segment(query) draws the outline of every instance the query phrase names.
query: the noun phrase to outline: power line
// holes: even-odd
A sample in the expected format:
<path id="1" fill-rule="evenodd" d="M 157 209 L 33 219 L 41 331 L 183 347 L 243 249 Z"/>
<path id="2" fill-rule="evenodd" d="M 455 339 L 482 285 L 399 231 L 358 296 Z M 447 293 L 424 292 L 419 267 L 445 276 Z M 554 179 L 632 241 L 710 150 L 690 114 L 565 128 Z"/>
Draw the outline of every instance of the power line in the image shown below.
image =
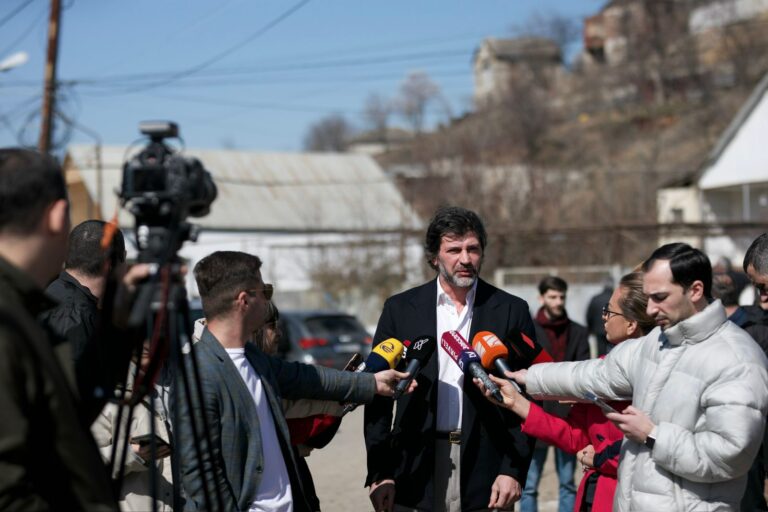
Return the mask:
<path id="1" fill-rule="evenodd" d="M 166 85 L 180 79 L 197 73 L 241 48 L 264 34 L 284 21 L 311 1 L 312 0 L 302 0 L 291 7 L 240 42 L 228 48 L 197 65 L 177 73 L 162 81 L 138 87 L 133 90 L 128 90 L 124 92 L 136 92 L 161 86 Z"/>
<path id="2" fill-rule="evenodd" d="M 27 0 L 24 2 L 0 21 L 0 27 L 1 27 L 22 11 L 29 5 L 31 4 L 33 0 Z"/>
<path id="3" fill-rule="evenodd" d="M 46 19 L 47 11 L 47 6 L 44 5 L 37 16 L 33 20 L 21 33 L 13 42 L 8 45 L 4 49 L 0 51 L 0 55 L 4 55 L 11 52 L 19 43 L 25 39 L 31 34 L 33 33 L 33 29 L 37 24 Z"/>

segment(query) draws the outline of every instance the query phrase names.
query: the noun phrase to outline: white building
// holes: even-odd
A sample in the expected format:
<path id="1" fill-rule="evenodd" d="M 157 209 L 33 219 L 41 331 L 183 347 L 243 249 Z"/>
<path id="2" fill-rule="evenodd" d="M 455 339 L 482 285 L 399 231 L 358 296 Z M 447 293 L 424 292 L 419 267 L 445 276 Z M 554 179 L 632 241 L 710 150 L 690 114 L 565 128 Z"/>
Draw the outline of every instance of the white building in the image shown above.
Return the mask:
<path id="1" fill-rule="evenodd" d="M 275 283 L 277 304 L 286 308 L 309 307 L 340 308 L 359 315 L 366 321 L 379 313 L 384 297 L 349 292 L 338 302 L 329 301 L 329 291 L 320 289 L 318 276 L 347 276 L 353 268 L 358 274 L 374 268 L 391 268 L 392 274 L 405 275 L 407 281 L 417 281 L 421 278 L 422 259 L 421 238 L 422 222 L 374 160 L 365 155 L 294 153 L 271 153 L 225 150 L 187 150 L 184 154 L 198 158 L 211 173 L 218 188 L 218 195 L 208 216 L 190 221 L 203 227 L 197 242 L 186 242 L 179 255 L 190 262 L 190 270 L 198 260 L 216 250 L 240 250 L 258 255 L 264 263 L 262 270 L 264 281 Z M 118 225 L 132 242 L 134 220 L 130 213 L 120 208 L 115 191 L 120 188 L 123 162 L 129 154 L 124 146 L 95 147 L 75 144 L 68 148 L 64 166 L 73 206 L 73 222 L 94 218 L 110 219 L 117 211 Z M 187 276 L 187 288 L 191 297 L 198 295 L 191 272 Z M 343 282 L 337 287 L 347 289 L 349 283 Z"/>
<path id="2" fill-rule="evenodd" d="M 705 224 L 711 227 L 705 235 L 701 237 L 701 248 L 713 258 L 724 256 L 735 262 L 741 261 L 748 246 L 757 235 L 768 230 L 768 74 L 760 82 L 721 137 L 706 161 L 693 187 L 661 190 L 658 197 L 659 222 L 663 224 Z"/>

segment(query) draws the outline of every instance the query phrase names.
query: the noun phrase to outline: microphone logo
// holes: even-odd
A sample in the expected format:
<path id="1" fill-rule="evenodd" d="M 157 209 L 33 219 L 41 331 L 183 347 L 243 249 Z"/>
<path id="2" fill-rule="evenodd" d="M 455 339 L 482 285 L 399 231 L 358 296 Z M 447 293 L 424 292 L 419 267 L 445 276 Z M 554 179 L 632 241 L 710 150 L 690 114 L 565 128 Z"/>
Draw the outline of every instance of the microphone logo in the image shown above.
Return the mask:
<path id="1" fill-rule="evenodd" d="M 390 354 L 394 353 L 395 351 L 395 347 L 393 343 L 389 341 L 385 341 L 378 345 L 379 350 L 385 353 Z"/>
<path id="2" fill-rule="evenodd" d="M 413 346 L 412 350 L 420 351 L 425 344 L 430 340 L 426 339 L 420 339 L 413 344 Z"/>

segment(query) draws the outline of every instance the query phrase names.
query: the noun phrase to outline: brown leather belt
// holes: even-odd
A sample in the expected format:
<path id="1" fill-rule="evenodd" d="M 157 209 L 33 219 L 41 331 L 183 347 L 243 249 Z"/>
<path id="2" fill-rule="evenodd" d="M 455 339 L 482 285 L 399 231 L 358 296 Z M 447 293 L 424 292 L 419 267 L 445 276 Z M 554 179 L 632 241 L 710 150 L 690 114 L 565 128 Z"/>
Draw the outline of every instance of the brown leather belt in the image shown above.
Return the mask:
<path id="1" fill-rule="evenodd" d="M 446 440 L 451 444 L 461 444 L 461 430 L 454 431 L 447 432 L 435 431 L 435 439 Z"/>

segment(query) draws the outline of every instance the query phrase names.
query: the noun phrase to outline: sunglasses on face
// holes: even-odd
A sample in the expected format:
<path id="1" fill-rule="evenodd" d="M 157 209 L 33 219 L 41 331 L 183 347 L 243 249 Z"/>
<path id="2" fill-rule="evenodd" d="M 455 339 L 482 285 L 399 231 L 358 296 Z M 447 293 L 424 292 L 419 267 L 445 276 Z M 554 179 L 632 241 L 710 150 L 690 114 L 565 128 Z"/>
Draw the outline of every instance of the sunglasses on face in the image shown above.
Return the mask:
<path id="1" fill-rule="evenodd" d="M 274 285 L 267 283 L 265 283 L 262 288 L 243 290 L 248 294 L 253 296 L 259 293 L 262 293 L 264 297 L 267 301 L 271 300 L 274 290 Z"/>

